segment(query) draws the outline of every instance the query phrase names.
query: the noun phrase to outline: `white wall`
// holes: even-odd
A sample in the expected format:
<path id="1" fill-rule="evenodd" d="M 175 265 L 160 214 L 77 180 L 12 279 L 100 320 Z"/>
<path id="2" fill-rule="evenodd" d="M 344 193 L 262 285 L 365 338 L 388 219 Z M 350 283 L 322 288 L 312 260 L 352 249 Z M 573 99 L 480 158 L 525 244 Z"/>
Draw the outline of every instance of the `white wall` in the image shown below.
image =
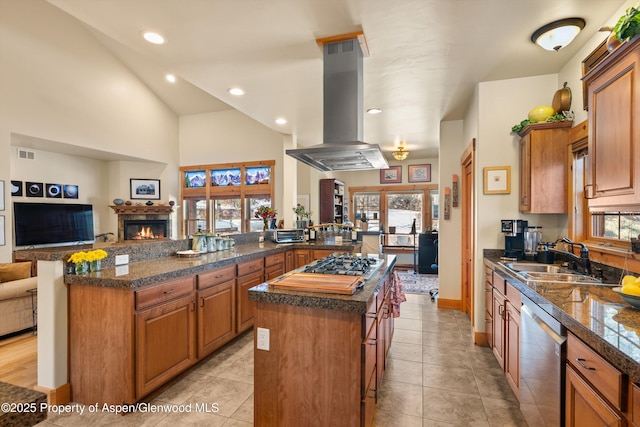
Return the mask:
<path id="1" fill-rule="evenodd" d="M 11 212 L 8 185 L 11 179 L 29 180 L 37 175 L 44 183 L 63 179 L 80 184 L 82 196 L 94 202 L 101 213 L 116 195 L 128 194 L 128 178 L 161 178 L 163 185 L 163 194 L 176 194 L 178 158 L 178 120 L 174 113 L 126 68 L 102 47 L 90 33 L 74 19 L 45 1 L 0 1 L 0 56 L 3 60 L 0 69 L 0 179 L 5 181 L 5 211 L 0 212 L 5 218 L 5 236 L 7 244 L 0 247 L 0 262 L 10 262 L 12 249 Z M 139 176 L 150 171 L 123 166 L 117 180 L 111 176 L 111 168 L 74 156 L 52 156 L 46 166 L 39 162 L 32 166 L 17 163 L 12 159 L 15 149 L 12 135 L 34 137 L 42 141 L 52 141 L 52 146 L 62 143 L 67 147 L 81 147 L 122 156 L 146 159 L 164 165 L 156 176 Z M 95 166 L 99 176 L 107 177 L 107 183 L 93 187 L 86 184 L 88 163 Z M 101 229 L 105 220 L 97 219 Z"/>
<path id="2" fill-rule="evenodd" d="M 267 160 L 275 160 L 274 183 L 274 195 L 280 219 L 285 210 L 292 210 L 282 206 L 284 192 L 295 193 L 296 189 L 290 183 L 286 185 L 283 179 L 284 149 L 285 136 L 268 128 L 236 110 L 181 116 L 179 120 L 179 162 L 181 166 L 199 165 Z"/>

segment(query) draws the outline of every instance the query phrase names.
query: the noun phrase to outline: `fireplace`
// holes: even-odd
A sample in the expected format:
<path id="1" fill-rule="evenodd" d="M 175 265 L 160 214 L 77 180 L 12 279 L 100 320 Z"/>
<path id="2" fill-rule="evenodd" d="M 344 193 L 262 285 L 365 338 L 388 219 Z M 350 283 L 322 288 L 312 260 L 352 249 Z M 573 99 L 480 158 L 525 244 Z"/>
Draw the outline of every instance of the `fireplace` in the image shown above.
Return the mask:
<path id="1" fill-rule="evenodd" d="M 158 220 L 143 219 L 145 220 L 124 220 L 124 240 L 144 240 L 163 239 L 167 237 L 167 220 L 156 219 Z"/>
<path id="2" fill-rule="evenodd" d="M 164 239 L 170 239 L 172 234 L 172 229 L 171 214 L 173 211 L 173 206 L 160 206 L 156 205 L 150 206 L 132 206 L 122 205 L 120 206 L 109 206 L 114 210 L 118 217 L 118 241 L 140 241 Z"/>

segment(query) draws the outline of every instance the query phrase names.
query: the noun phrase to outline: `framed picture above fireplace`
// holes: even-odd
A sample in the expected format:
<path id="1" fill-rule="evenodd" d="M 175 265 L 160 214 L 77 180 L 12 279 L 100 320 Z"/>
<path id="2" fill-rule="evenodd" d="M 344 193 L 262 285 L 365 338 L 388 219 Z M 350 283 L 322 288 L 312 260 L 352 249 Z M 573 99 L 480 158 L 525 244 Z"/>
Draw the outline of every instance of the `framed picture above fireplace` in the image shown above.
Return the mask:
<path id="1" fill-rule="evenodd" d="M 130 198 L 133 199 L 156 200 L 160 200 L 160 180 L 152 179 L 130 179 Z"/>

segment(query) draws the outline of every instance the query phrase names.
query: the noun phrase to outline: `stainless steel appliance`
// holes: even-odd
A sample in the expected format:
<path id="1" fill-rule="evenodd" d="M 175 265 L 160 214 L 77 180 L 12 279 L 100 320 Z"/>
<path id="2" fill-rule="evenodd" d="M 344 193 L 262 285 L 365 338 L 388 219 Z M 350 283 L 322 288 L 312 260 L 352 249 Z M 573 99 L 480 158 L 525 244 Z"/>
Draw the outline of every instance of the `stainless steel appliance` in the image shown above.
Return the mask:
<path id="1" fill-rule="evenodd" d="M 382 262 L 382 259 L 352 255 L 341 255 L 332 255 L 319 259 L 305 267 L 302 272 L 306 273 L 325 274 L 339 275 L 362 276 L 366 278 L 376 270 Z"/>
<path id="2" fill-rule="evenodd" d="M 520 403 L 523 415 L 529 425 L 556 426 L 564 426 L 564 405 L 563 392 L 565 385 L 565 378 L 563 366 L 566 356 L 566 330 L 563 325 L 527 297 L 522 295 L 520 342 Z"/>
<path id="3" fill-rule="evenodd" d="M 501 230 L 505 235 L 505 250 L 504 257 L 520 259 L 524 259 L 525 255 L 525 234 L 528 224 L 529 223 L 525 220 L 512 219 L 514 220 L 501 220 Z"/>
<path id="4" fill-rule="evenodd" d="M 288 243 L 301 242 L 305 241 L 305 234 L 303 229 L 269 229 L 268 232 L 269 238 L 272 242 L 279 243 Z"/>

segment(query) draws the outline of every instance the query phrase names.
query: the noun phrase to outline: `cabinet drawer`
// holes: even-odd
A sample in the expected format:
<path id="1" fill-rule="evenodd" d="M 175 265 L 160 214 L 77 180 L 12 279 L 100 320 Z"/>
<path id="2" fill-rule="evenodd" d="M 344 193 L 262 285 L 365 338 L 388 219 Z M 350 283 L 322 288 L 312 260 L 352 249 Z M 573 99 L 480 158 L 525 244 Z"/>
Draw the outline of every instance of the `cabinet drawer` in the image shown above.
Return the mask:
<path id="1" fill-rule="evenodd" d="M 269 266 L 265 268 L 265 280 L 268 281 L 280 276 L 284 274 L 284 264 L 278 264 L 270 266 Z"/>
<path id="2" fill-rule="evenodd" d="M 254 260 L 243 262 L 237 264 L 237 275 L 242 276 L 260 271 L 262 271 L 264 267 L 264 258 L 260 258 Z"/>
<path id="3" fill-rule="evenodd" d="M 493 281 L 493 270 L 490 268 L 485 266 L 485 280 L 492 284 Z"/>
<path id="4" fill-rule="evenodd" d="M 235 265 L 229 265 L 229 266 L 218 268 L 214 270 L 204 273 L 198 274 L 197 279 L 197 288 L 200 290 L 205 289 L 218 284 L 231 280 L 235 278 Z"/>
<path id="5" fill-rule="evenodd" d="M 494 272 L 493 277 L 493 287 L 499 290 L 502 295 L 506 295 L 506 288 L 505 283 L 506 285 L 505 279 L 503 278 L 498 274 Z"/>
<path id="6" fill-rule="evenodd" d="M 280 253 L 271 255 L 265 257 L 265 267 L 269 267 L 275 265 L 284 263 L 285 259 L 284 253 Z"/>
<path id="7" fill-rule="evenodd" d="M 376 296 L 375 294 L 370 297 L 368 304 L 367 312 L 364 315 L 364 323 L 363 321 L 364 328 L 362 332 L 365 339 L 368 336 L 372 326 L 375 322 L 377 317 L 376 315 L 377 313 Z"/>
<path id="8" fill-rule="evenodd" d="M 164 282 L 149 288 L 139 290 L 135 292 L 136 310 L 138 310 L 158 304 L 192 293 L 194 289 L 194 276 L 188 276 L 190 277 L 176 279 Z"/>
<path id="9" fill-rule="evenodd" d="M 507 300 L 509 300 L 513 307 L 519 312 L 522 305 L 521 296 L 520 292 L 513 286 L 511 284 L 507 283 L 506 284 L 506 296 Z"/>
<path id="10" fill-rule="evenodd" d="M 579 339 L 568 333 L 567 350 L 567 359 L 578 372 L 586 379 L 605 397 L 620 410 L 624 410 L 622 396 L 624 379 L 623 374 L 611 365 L 588 346 Z"/>
<path id="11" fill-rule="evenodd" d="M 364 397 L 367 390 L 367 385 L 365 379 L 369 379 L 373 373 L 375 373 L 377 353 L 377 328 L 375 325 L 371 329 L 370 333 L 364 341 L 362 345 L 363 359 L 363 366 L 361 390 L 362 396 Z"/>

